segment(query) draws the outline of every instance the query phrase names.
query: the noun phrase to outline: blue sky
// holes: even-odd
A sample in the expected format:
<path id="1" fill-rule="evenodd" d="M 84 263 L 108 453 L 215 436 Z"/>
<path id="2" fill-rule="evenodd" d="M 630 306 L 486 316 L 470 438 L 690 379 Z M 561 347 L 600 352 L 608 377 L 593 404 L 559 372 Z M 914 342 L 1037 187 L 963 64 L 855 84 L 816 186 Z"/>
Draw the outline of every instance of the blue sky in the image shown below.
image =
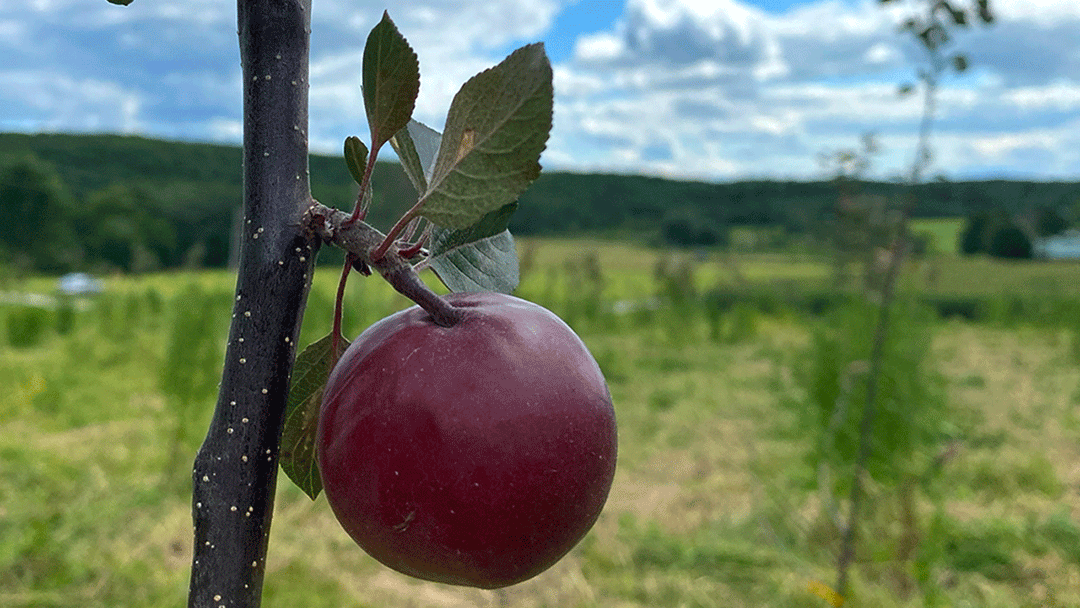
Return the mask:
<path id="1" fill-rule="evenodd" d="M 415 117 L 437 129 L 459 84 L 521 45 L 543 39 L 555 68 L 555 124 L 542 162 L 548 169 L 633 173 L 715 181 L 764 177 L 814 179 L 823 176 L 819 153 L 857 146 L 863 133 L 875 132 L 881 148 L 870 173 L 885 179 L 904 173 L 910 163 L 919 111 L 918 98 L 898 98 L 896 85 L 913 78 L 917 49 L 895 29 L 911 0 L 897 0 L 884 9 L 877 0 L 757 1 L 719 0 L 313 0 L 310 145 L 317 152 L 338 153 L 345 136 L 367 133 L 358 82 L 364 37 L 386 8 L 419 55 L 423 80 Z M 175 139 L 240 143 L 240 85 L 234 2 L 218 0 L 137 0 L 129 7 L 112 6 L 104 0 L 21 0 L 0 5 L 0 131 L 120 132 Z M 1080 4 L 1072 0 L 991 0 L 999 23 L 957 33 L 955 47 L 969 56 L 973 67 L 966 76 L 946 79 L 940 90 L 932 172 L 954 179 L 998 177 L 1080 180 Z"/>
<path id="2" fill-rule="evenodd" d="M 566 6 L 555 17 L 551 27 L 544 40 L 550 59 L 554 62 L 562 62 L 572 58 L 574 48 L 577 38 L 582 35 L 591 34 L 612 29 L 624 10 L 624 2 L 597 0 L 592 2 L 582 1 Z"/>

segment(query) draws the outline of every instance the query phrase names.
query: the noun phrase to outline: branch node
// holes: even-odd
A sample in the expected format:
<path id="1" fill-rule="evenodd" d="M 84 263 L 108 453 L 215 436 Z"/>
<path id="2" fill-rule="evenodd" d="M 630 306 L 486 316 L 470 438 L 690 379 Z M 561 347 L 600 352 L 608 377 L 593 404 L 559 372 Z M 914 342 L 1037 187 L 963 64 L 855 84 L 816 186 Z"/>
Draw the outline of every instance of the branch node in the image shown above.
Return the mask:
<path id="1" fill-rule="evenodd" d="M 430 289 L 419 277 L 415 269 L 401 252 L 391 246 L 387 251 L 382 247 L 391 241 L 378 230 L 362 221 L 351 221 L 351 214 L 315 203 L 309 216 L 307 227 L 325 241 L 339 246 L 356 258 L 351 266 L 366 276 L 374 269 L 399 292 L 420 306 L 431 315 L 434 321 L 441 326 L 448 327 L 455 325 L 461 318 L 461 311 Z"/>

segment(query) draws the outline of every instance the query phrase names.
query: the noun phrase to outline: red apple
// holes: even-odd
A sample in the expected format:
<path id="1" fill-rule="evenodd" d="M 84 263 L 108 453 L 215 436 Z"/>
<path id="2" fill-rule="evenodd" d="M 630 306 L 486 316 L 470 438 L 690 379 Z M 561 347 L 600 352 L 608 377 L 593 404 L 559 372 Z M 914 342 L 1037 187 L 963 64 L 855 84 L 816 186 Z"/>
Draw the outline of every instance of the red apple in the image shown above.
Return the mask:
<path id="1" fill-rule="evenodd" d="M 602 511 L 615 471 L 617 446 L 614 410 L 602 372 L 578 336 L 553 313 L 533 303 L 497 293 L 465 293 L 446 296 L 463 314 L 462 320 L 450 328 L 438 326 L 419 306 L 404 310 L 373 324 L 351 344 L 328 378 L 318 426 L 318 462 L 327 498 L 340 524 L 365 551 L 387 566 L 416 578 L 494 589 L 533 577 L 559 560 L 584 536 Z"/>

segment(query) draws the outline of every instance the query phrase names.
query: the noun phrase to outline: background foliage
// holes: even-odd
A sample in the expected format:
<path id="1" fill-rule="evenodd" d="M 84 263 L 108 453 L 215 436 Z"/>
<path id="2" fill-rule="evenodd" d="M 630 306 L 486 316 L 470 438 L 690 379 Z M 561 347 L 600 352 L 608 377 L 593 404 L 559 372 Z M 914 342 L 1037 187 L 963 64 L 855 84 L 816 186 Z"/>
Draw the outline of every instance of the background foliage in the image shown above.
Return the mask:
<path id="1" fill-rule="evenodd" d="M 853 318 L 848 334 L 857 334 L 859 309 L 818 299 L 831 285 L 829 261 L 789 252 L 737 254 L 744 283 L 738 283 L 721 251 L 705 255 L 602 241 L 522 238 L 518 240 L 523 278 L 517 294 L 542 304 L 569 321 L 595 354 L 610 384 L 620 423 L 620 463 L 611 499 L 595 529 L 565 560 L 537 579 L 498 593 L 410 581 L 371 561 L 342 531 L 322 499 L 313 502 L 289 483 L 279 487 L 263 606 L 656 606 L 811 607 L 828 605 L 808 589 L 813 580 L 832 582 L 838 540 L 817 486 L 823 406 L 811 388 L 828 350 L 818 340 L 838 339 L 836 318 Z M 221 366 L 235 275 L 221 270 L 108 277 L 104 294 L 65 309 L 0 305 L 0 488 L 0 606 L 159 606 L 183 603 L 191 555 L 189 463 L 200 437 L 178 430 L 204 428 L 213 408 L 214 376 Z M 1080 263 L 1028 264 L 956 256 L 941 262 L 939 287 L 931 286 L 920 263 L 907 265 L 901 292 L 931 297 L 943 287 L 981 312 L 973 318 L 912 309 L 916 331 L 897 331 L 894 399 L 932 397 L 937 418 L 918 421 L 917 460 L 937 457 L 927 440 L 955 441 L 956 451 L 909 503 L 892 500 L 888 470 L 876 472 L 848 606 L 973 605 L 995 607 L 1077 605 L 1080 573 L 1076 446 L 1080 444 L 1080 303 L 1068 286 L 1080 284 Z M 351 281 L 343 326 L 348 337 L 407 302 L 380 280 Z M 300 340 L 306 344 L 326 334 L 332 322 L 336 276 L 317 272 Z M 918 536 L 915 553 L 901 556 L 903 505 L 912 505 Z M 48 292 L 54 280 L 6 278 L 2 291 Z M 838 364 L 865 356 L 865 334 L 834 353 Z M 924 471 L 925 459 L 906 470 Z"/>
<path id="2" fill-rule="evenodd" d="M 0 134 L 0 203 L 11 221 L 0 227 L 0 256 L 19 267 L 51 271 L 110 268 L 131 271 L 179 267 L 225 267 L 233 255 L 229 246 L 240 203 L 240 148 L 107 135 Z M 523 195 L 508 228 L 518 236 L 608 234 L 685 246 L 724 245 L 732 227 L 775 227 L 784 244 L 796 239 L 826 240 L 833 231 L 837 185 L 831 180 L 801 182 L 760 180 L 713 184 L 637 176 L 544 172 Z M 1075 183 L 989 180 L 965 182 L 936 181 L 915 186 L 915 217 L 928 218 L 994 214 L 1011 223 L 1016 217 L 1045 231 L 1057 217 L 1059 225 L 1074 223 L 1080 216 L 1080 186 Z M 368 220 L 384 231 L 417 199 L 415 191 L 398 164 L 378 162 L 373 177 L 374 199 Z M 314 197 L 324 204 L 348 210 L 356 199 L 356 185 L 340 157 L 312 155 L 310 161 Z M 860 182 L 851 186 L 868 196 L 894 196 L 907 186 L 898 183 Z M 964 250 L 989 251 L 993 234 L 989 234 Z M 340 254 L 328 247 L 323 261 L 340 261 Z"/>

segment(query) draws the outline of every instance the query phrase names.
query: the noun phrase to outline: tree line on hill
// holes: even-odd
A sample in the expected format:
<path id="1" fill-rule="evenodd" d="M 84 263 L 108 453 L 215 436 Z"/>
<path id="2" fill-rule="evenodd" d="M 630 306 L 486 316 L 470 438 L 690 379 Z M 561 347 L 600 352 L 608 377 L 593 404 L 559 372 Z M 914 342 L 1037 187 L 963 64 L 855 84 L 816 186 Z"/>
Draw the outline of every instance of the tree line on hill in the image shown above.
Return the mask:
<path id="1" fill-rule="evenodd" d="M 235 256 L 232 236 L 241 224 L 241 150 L 234 146 L 172 142 L 116 135 L 0 134 L 0 262 L 28 270 L 58 272 L 75 269 L 135 272 L 172 267 L 223 267 Z M 518 235 L 616 234 L 684 247 L 724 246 L 730 226 L 777 226 L 790 237 L 826 241 L 836 222 L 837 185 L 832 180 L 808 181 L 749 180 L 726 183 L 679 181 L 644 176 L 545 172 L 523 195 L 509 228 Z M 891 182 L 859 182 L 857 186 L 865 195 L 896 198 L 906 193 L 916 197 L 915 217 L 969 217 L 979 225 L 966 231 L 961 250 L 994 253 L 995 235 L 1006 225 L 1051 226 L 1037 218 L 1056 217 L 1067 223 L 1076 221 L 1080 191 L 1077 183 L 1002 181 L 949 182 L 938 180 L 913 188 Z M 368 220 L 384 231 L 417 196 L 398 164 L 380 161 L 373 176 L 374 202 Z M 311 155 L 310 167 L 313 196 L 324 204 L 347 209 L 352 207 L 357 189 L 340 157 Z"/>
<path id="2" fill-rule="evenodd" d="M 1011 214 L 1000 209 L 973 213 L 968 216 L 958 244 L 959 252 L 966 255 L 985 254 L 995 257 L 1020 259 L 1033 258 L 1036 240 L 1062 233 L 1074 225 L 1078 219 L 1075 215 L 1080 209 L 1075 204 L 1070 206 L 1052 207 L 1039 207 L 1020 214 Z"/>

